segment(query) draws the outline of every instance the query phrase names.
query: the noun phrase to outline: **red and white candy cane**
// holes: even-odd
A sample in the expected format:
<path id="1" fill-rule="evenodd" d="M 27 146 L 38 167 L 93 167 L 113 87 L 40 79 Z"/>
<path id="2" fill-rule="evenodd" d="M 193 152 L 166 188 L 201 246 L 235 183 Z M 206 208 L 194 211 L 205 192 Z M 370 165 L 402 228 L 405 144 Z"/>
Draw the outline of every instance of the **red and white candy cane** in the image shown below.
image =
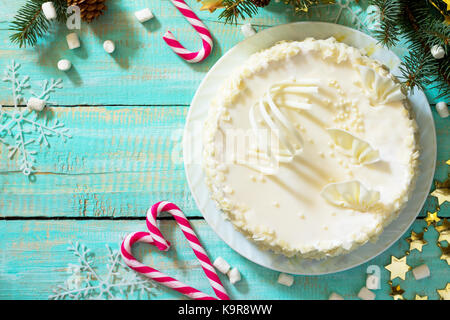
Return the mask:
<path id="1" fill-rule="evenodd" d="M 228 300 L 229 298 L 208 256 L 191 226 L 189 222 L 181 210 L 173 203 L 163 201 L 155 204 L 148 210 L 147 215 L 146 222 L 149 233 L 145 232 L 136 232 L 128 235 L 124 240 L 121 247 L 121 254 L 126 264 L 132 269 L 159 283 L 177 291 L 191 298 L 198 300 L 215 300 L 216 298 L 212 297 L 169 276 L 151 267 L 147 266 L 140 262 L 132 255 L 131 248 L 134 243 L 139 242 L 155 245 L 159 250 L 166 251 L 170 248 L 170 243 L 165 240 L 156 224 L 156 219 L 159 213 L 166 212 L 172 214 L 180 227 L 193 251 L 199 261 L 218 299 L 223 300 Z"/>
<path id="2" fill-rule="evenodd" d="M 202 40 L 202 48 L 197 52 L 192 52 L 184 48 L 178 40 L 174 36 L 170 31 L 166 32 L 163 37 L 164 40 L 170 47 L 174 52 L 186 61 L 190 63 L 196 63 L 201 61 L 207 58 L 211 52 L 213 47 L 213 40 L 211 35 L 209 31 L 206 27 L 202 22 L 187 4 L 182 0 L 170 0 L 172 3 L 182 14 L 199 34 Z"/>

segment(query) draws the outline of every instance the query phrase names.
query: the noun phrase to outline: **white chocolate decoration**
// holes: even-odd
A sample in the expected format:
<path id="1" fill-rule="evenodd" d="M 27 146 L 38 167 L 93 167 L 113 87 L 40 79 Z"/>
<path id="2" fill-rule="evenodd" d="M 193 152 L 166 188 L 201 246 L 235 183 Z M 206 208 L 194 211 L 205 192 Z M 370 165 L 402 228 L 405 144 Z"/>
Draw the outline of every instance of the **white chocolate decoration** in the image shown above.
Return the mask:
<path id="1" fill-rule="evenodd" d="M 328 301 L 329 300 L 344 300 L 344 298 L 340 295 L 338 294 L 333 292 L 329 297 Z"/>
<path id="2" fill-rule="evenodd" d="M 381 104 L 385 104 L 404 100 L 406 98 L 399 83 L 394 82 L 392 78 L 381 74 L 373 69 L 366 66 L 359 66 L 358 68 L 361 78 L 362 85 L 364 89 L 369 95 L 370 102 L 374 105 Z"/>
<path id="3" fill-rule="evenodd" d="M 32 110 L 40 112 L 41 111 L 45 108 L 46 104 L 46 102 L 45 100 L 34 97 L 30 97 L 27 103 L 27 107 Z"/>
<path id="4" fill-rule="evenodd" d="M 236 283 L 241 280 L 241 276 L 239 270 L 236 268 L 234 268 L 229 271 L 228 272 L 227 274 L 230 281 L 230 283 L 234 285 Z"/>
<path id="5" fill-rule="evenodd" d="M 78 36 L 75 32 L 71 33 L 66 36 L 67 43 L 70 50 L 71 49 L 72 50 L 80 47 L 80 42 Z"/>
<path id="6" fill-rule="evenodd" d="M 255 53 L 229 74 L 211 101 L 203 131 L 203 156 L 202 163 L 210 195 L 224 215 L 239 231 L 261 248 L 291 257 L 295 255 L 307 259 L 320 259 L 347 253 L 378 237 L 385 227 L 396 218 L 407 202 L 416 180 L 418 169 L 417 126 L 407 100 L 390 74 L 380 63 L 361 54 L 359 50 L 333 39 L 319 40 L 308 38 L 303 41 L 281 42 L 265 50 Z M 364 66 L 366 75 L 366 82 L 362 81 L 361 70 Z"/>
<path id="7" fill-rule="evenodd" d="M 221 272 L 221 273 L 226 274 L 230 270 L 230 266 L 227 261 L 225 261 L 222 257 L 218 257 L 214 262 L 213 264 L 215 268 Z"/>
<path id="8" fill-rule="evenodd" d="M 152 19 L 153 17 L 153 15 L 150 9 L 149 8 L 145 8 L 141 10 L 135 12 L 135 16 L 138 20 L 139 22 L 143 23 L 147 21 Z"/>
<path id="9" fill-rule="evenodd" d="M 342 148 L 347 154 L 351 155 L 357 164 L 370 164 L 376 162 L 380 160 L 379 153 L 378 151 L 373 149 L 369 143 L 355 136 L 344 130 L 338 129 L 329 129 L 327 130 L 335 144 Z"/>
<path id="10" fill-rule="evenodd" d="M 364 287 L 362 287 L 357 296 L 361 299 L 364 300 L 375 300 L 376 294 L 369 290 L 368 288 Z"/>
<path id="11" fill-rule="evenodd" d="M 321 193 L 322 197 L 332 204 L 336 206 L 357 210 L 365 212 L 377 204 L 380 198 L 380 193 L 377 191 L 369 190 L 358 181 L 347 181 L 349 182 L 335 183 L 331 183 L 325 186 Z"/>
<path id="12" fill-rule="evenodd" d="M 414 276 L 415 280 L 420 280 L 426 278 L 430 276 L 430 270 L 426 264 L 423 264 L 413 269 L 412 272 Z"/>
<path id="13" fill-rule="evenodd" d="M 278 283 L 289 287 L 293 285 L 294 281 L 294 277 L 291 275 L 284 273 L 280 273 L 280 274 L 277 281 Z"/>
<path id="14" fill-rule="evenodd" d="M 47 20 L 53 20 L 57 18 L 57 14 L 56 10 L 52 1 L 47 1 L 49 2 L 44 2 L 41 7 L 44 15 Z"/>

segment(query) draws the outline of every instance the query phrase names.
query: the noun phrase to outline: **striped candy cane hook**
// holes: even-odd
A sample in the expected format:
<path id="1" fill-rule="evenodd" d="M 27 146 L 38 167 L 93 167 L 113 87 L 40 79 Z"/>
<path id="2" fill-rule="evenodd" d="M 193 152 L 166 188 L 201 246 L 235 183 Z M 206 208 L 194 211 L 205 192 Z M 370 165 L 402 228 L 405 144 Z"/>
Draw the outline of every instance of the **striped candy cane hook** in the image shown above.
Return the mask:
<path id="1" fill-rule="evenodd" d="M 190 63 L 196 63 L 201 61 L 207 58 L 211 52 L 213 47 L 213 40 L 211 35 L 209 31 L 206 27 L 202 22 L 187 4 L 182 0 L 170 0 L 172 3 L 181 13 L 188 21 L 198 33 L 202 40 L 202 48 L 197 52 L 192 52 L 184 48 L 178 40 L 174 36 L 170 31 L 166 32 L 163 37 L 164 40 L 174 52 L 186 61 Z"/>
<path id="2" fill-rule="evenodd" d="M 173 203 L 163 201 L 155 204 L 148 210 L 147 215 L 146 222 L 149 232 L 136 232 L 128 235 L 124 240 L 121 247 L 121 253 L 125 263 L 132 269 L 159 283 L 196 300 L 215 300 L 216 298 L 212 297 L 169 276 L 151 267 L 145 265 L 140 262 L 132 255 L 131 248 L 134 243 L 139 242 L 155 245 L 159 250 L 166 251 L 170 248 L 170 243 L 164 238 L 156 224 L 156 219 L 159 213 L 163 212 L 167 212 L 173 215 L 185 236 L 194 253 L 198 259 L 218 299 L 223 300 L 228 300 L 229 298 L 208 256 L 192 228 L 189 222 L 181 210 Z"/>

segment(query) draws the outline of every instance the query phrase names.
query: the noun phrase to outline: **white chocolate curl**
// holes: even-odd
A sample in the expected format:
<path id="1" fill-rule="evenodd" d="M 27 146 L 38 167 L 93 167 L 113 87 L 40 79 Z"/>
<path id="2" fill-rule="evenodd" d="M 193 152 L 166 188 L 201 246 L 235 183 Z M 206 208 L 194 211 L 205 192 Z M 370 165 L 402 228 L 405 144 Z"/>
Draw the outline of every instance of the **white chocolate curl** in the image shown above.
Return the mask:
<path id="1" fill-rule="evenodd" d="M 231 283 L 231 284 L 235 285 L 234 284 L 241 280 L 241 276 L 239 270 L 236 268 L 234 268 L 229 271 L 228 272 L 227 274 Z"/>
<path id="2" fill-rule="evenodd" d="M 215 268 L 221 272 L 221 273 L 226 274 L 230 270 L 230 266 L 222 257 L 218 257 L 214 262 L 213 264 Z"/>
<path id="3" fill-rule="evenodd" d="M 113 41 L 111 40 L 107 40 L 103 43 L 103 47 L 106 52 L 110 54 L 114 52 L 115 50 L 115 45 Z"/>
<path id="4" fill-rule="evenodd" d="M 294 277 L 291 275 L 283 273 L 280 273 L 279 277 L 277 282 L 282 285 L 290 287 L 294 282 Z"/>
<path id="5" fill-rule="evenodd" d="M 29 98 L 27 105 L 28 108 L 35 111 L 41 111 L 45 108 L 46 104 L 46 101 L 35 97 L 30 97 L 32 98 Z"/>
<path id="6" fill-rule="evenodd" d="M 420 280 L 426 278 L 430 276 L 430 271 L 427 265 L 425 264 L 423 264 L 413 269 L 412 272 L 414 276 L 415 280 Z"/>
<path id="7" fill-rule="evenodd" d="M 59 60 L 57 65 L 58 69 L 62 71 L 66 71 L 70 70 L 70 69 L 72 65 L 70 61 L 66 59 L 62 59 L 60 60 Z"/>
<path id="8" fill-rule="evenodd" d="M 329 297 L 328 301 L 329 300 L 344 300 L 344 298 L 340 295 L 338 294 L 333 292 Z"/>
<path id="9" fill-rule="evenodd" d="M 135 15 L 139 22 L 143 23 L 153 18 L 153 15 L 150 9 L 149 8 L 145 8 L 141 10 L 135 12 Z"/>
<path id="10" fill-rule="evenodd" d="M 80 47 L 80 42 L 77 34 L 75 33 L 71 33 L 67 35 L 66 38 L 69 49 L 71 49 L 72 50 Z"/>
<path id="11" fill-rule="evenodd" d="M 41 7 L 44 15 L 47 20 L 52 20 L 57 18 L 57 14 L 53 2 L 49 1 L 44 3 L 43 3 Z"/>
<path id="12" fill-rule="evenodd" d="M 359 291 L 358 296 L 359 298 L 363 300 L 374 300 L 376 296 L 375 293 L 374 293 L 367 288 L 365 287 L 364 287 Z"/>

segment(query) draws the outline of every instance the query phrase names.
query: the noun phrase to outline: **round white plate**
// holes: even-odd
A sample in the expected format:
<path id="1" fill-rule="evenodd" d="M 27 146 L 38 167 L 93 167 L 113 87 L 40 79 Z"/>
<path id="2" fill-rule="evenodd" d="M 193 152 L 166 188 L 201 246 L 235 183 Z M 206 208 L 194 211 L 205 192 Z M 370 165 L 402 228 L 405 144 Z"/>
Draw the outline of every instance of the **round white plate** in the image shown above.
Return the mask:
<path id="1" fill-rule="evenodd" d="M 348 254 L 321 260 L 302 259 L 297 257 L 289 258 L 261 249 L 235 229 L 211 199 L 205 182 L 201 164 L 202 154 L 202 128 L 208 112 L 209 103 L 231 70 L 246 60 L 251 54 L 269 47 L 282 40 L 302 40 L 308 37 L 323 39 L 333 36 L 340 41 L 364 50 L 373 58 L 378 60 L 390 67 L 393 74 L 399 74 L 398 66 L 401 61 L 395 54 L 377 45 L 377 41 L 369 36 L 353 29 L 335 24 L 316 22 L 298 22 L 270 28 L 260 32 L 236 45 L 220 58 L 208 73 L 200 85 L 194 97 L 188 114 L 184 133 L 183 146 L 184 162 L 189 186 L 198 207 L 208 224 L 228 245 L 241 255 L 258 264 L 271 269 L 292 274 L 313 275 L 332 273 L 345 270 L 361 264 L 377 256 L 398 240 L 407 230 L 414 221 L 421 209 L 429 192 L 434 173 L 436 158 L 436 140 L 434 123 L 428 102 L 423 92 L 415 91 L 409 98 L 415 112 L 420 131 L 420 145 L 421 149 L 420 164 L 420 174 L 414 191 L 407 205 L 397 218 L 381 234 L 377 242 L 366 244 Z"/>

